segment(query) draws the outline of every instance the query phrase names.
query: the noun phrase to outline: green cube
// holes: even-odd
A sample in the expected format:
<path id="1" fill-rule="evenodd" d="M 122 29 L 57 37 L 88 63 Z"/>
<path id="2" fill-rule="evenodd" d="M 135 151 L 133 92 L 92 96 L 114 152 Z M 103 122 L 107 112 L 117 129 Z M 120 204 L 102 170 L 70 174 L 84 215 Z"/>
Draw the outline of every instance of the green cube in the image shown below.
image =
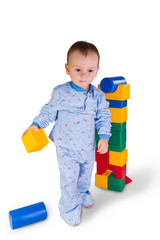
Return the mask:
<path id="1" fill-rule="evenodd" d="M 112 135 L 109 140 L 110 143 L 113 144 L 117 145 L 121 145 L 123 141 L 126 141 L 126 122 L 122 123 L 111 123 L 112 127 L 111 128 L 111 133 Z M 99 141 L 99 138 L 97 129 L 95 127 L 95 140 L 98 141 Z"/>
<path id="2" fill-rule="evenodd" d="M 111 133 L 112 135 L 109 140 L 109 148 L 107 148 L 111 151 L 113 151 L 122 152 L 126 147 L 126 122 L 122 123 L 111 123 L 112 127 L 111 128 Z M 95 137 L 96 145 L 96 149 L 98 149 L 98 144 L 99 138 L 97 129 L 95 127 Z"/>
<path id="3" fill-rule="evenodd" d="M 122 179 L 117 179 L 114 173 L 112 172 L 108 178 L 108 189 L 114 191 L 122 192 L 125 186 L 125 177 Z"/>
<path id="4" fill-rule="evenodd" d="M 111 130 L 111 132 L 112 136 L 110 137 L 109 142 L 111 144 L 118 145 L 122 145 L 123 142 L 126 141 L 126 128 L 125 128 L 121 130 L 118 130 L 114 131 L 116 130 Z"/>
<path id="5" fill-rule="evenodd" d="M 97 129 L 95 127 L 95 140 L 98 141 L 99 141 L 99 138 Z"/>
<path id="6" fill-rule="evenodd" d="M 122 122 L 124 123 L 111 123 L 112 127 L 111 126 L 111 130 L 124 130 L 122 129 L 126 128 L 126 122 Z"/>
<path id="7" fill-rule="evenodd" d="M 121 152 L 126 148 L 126 141 L 124 141 L 124 143 L 123 141 L 121 145 L 117 145 L 111 144 L 109 142 L 109 145 L 108 150 L 112 151 Z M 97 146 L 97 145 L 96 144 L 96 146 Z"/>

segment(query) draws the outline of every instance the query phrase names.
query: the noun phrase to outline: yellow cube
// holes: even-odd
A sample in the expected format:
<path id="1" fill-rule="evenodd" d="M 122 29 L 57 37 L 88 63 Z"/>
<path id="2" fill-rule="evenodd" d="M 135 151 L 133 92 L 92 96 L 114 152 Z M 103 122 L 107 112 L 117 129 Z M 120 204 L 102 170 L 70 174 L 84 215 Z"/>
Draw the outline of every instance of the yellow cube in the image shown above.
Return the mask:
<path id="1" fill-rule="evenodd" d="M 127 107 L 123 107 L 125 108 L 109 108 L 111 113 L 111 122 L 116 123 L 122 123 L 126 121 L 127 121 Z"/>
<path id="2" fill-rule="evenodd" d="M 129 150 L 125 149 L 121 152 L 109 151 L 109 164 L 117 166 L 122 167 L 127 163 L 128 157 L 128 151 Z"/>
<path id="3" fill-rule="evenodd" d="M 23 143 L 26 149 L 26 150 L 28 153 L 38 151 L 44 148 L 49 142 L 47 136 L 46 136 L 44 131 L 41 127 L 38 131 L 34 129 L 29 130 L 22 138 Z"/>
<path id="4" fill-rule="evenodd" d="M 130 98 L 130 84 L 121 84 L 123 85 L 118 85 L 117 89 L 114 92 L 110 93 L 104 93 L 106 98 L 106 99 L 111 100 L 117 100 L 122 101 L 126 100 Z M 99 83 L 98 87 L 101 91 L 100 85 Z"/>
<path id="5" fill-rule="evenodd" d="M 100 187 L 106 189 L 108 189 L 108 179 L 109 175 L 113 172 L 112 171 L 106 170 L 106 172 L 102 175 L 100 175 L 96 173 L 95 176 L 95 186 Z"/>

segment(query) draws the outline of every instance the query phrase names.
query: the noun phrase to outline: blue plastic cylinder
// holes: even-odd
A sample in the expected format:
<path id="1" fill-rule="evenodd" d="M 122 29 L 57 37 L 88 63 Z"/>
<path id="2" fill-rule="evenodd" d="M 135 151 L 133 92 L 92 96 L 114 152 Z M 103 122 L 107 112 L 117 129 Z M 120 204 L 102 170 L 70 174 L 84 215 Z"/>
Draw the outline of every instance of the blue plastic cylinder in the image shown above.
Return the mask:
<path id="1" fill-rule="evenodd" d="M 127 82 L 125 78 L 121 76 L 117 76 L 119 77 L 115 77 L 105 78 L 101 80 L 100 85 L 101 90 L 105 93 L 110 93 L 116 91 L 118 85 L 125 84 L 127 84 Z"/>
<path id="2" fill-rule="evenodd" d="M 15 210 L 9 211 L 9 217 L 10 225 L 12 229 L 16 229 L 33 223 L 44 220 L 47 218 L 47 211 L 44 203 L 42 202 L 41 202 L 21 208 Z"/>

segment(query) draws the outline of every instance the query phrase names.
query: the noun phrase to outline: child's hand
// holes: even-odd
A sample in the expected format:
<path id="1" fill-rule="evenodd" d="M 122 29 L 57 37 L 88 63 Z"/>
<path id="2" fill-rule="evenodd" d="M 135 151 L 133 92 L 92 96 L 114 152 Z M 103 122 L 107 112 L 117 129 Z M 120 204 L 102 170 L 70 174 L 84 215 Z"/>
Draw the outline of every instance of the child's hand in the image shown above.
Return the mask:
<path id="1" fill-rule="evenodd" d="M 36 125 L 32 125 L 26 129 L 23 133 L 21 139 L 29 130 L 34 129 L 38 131 L 39 129 Z"/>
<path id="2" fill-rule="evenodd" d="M 99 152 L 101 154 L 105 154 L 108 150 L 108 140 L 104 138 L 101 138 L 98 143 L 98 151 L 96 152 Z"/>

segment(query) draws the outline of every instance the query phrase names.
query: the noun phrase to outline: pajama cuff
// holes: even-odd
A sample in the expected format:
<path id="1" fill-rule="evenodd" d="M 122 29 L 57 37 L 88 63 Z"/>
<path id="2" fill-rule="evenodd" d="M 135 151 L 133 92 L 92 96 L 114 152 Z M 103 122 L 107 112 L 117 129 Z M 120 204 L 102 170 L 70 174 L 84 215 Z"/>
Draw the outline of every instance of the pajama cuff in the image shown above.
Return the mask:
<path id="1" fill-rule="evenodd" d="M 111 136 L 104 134 L 100 134 L 99 136 L 99 140 L 100 138 L 104 138 L 108 140 L 109 140 L 109 137 Z"/>
<path id="2" fill-rule="evenodd" d="M 35 125 L 39 128 L 40 128 L 39 124 L 37 122 L 33 122 L 31 125 L 31 126 L 34 125 Z"/>

